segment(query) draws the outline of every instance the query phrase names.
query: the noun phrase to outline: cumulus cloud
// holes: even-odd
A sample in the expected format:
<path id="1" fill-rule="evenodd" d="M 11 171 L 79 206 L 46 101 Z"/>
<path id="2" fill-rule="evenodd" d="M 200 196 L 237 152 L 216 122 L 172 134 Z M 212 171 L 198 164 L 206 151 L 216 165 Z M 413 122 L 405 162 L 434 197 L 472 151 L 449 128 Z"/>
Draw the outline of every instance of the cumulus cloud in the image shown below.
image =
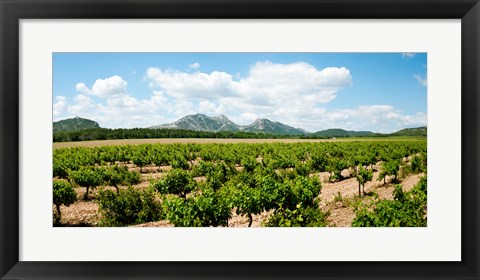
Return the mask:
<path id="1" fill-rule="evenodd" d="M 210 98 L 216 96 L 231 95 L 233 91 L 232 86 L 233 82 L 232 77 L 229 73 L 215 71 L 209 74 L 200 72 L 188 73 L 170 69 L 163 70 L 158 68 L 148 68 L 147 71 L 146 77 L 150 82 L 150 87 L 155 90 L 162 90 L 167 94 L 175 98 L 189 99 Z"/>
<path id="2" fill-rule="evenodd" d="M 198 72 L 188 73 L 171 69 L 147 68 L 146 77 L 152 90 L 164 92 L 165 96 L 173 100 L 173 106 L 178 107 L 187 100 L 197 105 L 196 112 L 213 113 L 236 112 L 235 117 L 240 121 L 246 121 L 246 118 L 239 117 L 241 113 L 256 114 L 262 116 L 299 118 L 303 116 L 307 117 L 316 110 L 320 110 L 317 105 L 327 103 L 333 100 L 340 91 L 352 84 L 352 77 L 349 70 L 344 67 L 330 67 L 323 69 L 318 69 L 307 63 L 301 62 L 286 64 L 280 64 L 267 61 L 261 61 L 251 66 L 248 73 L 242 77 L 234 77 L 229 73 L 218 71 L 207 73 Z"/>
<path id="3" fill-rule="evenodd" d="M 173 120 L 164 116 L 160 111 L 169 111 L 173 113 L 180 114 L 194 111 L 186 109 L 185 103 L 179 104 L 170 102 L 163 91 L 154 91 L 150 97 L 146 99 L 138 99 L 128 94 L 127 89 L 127 82 L 121 77 L 116 75 L 108 78 L 96 80 L 91 89 L 90 89 L 83 83 L 76 84 L 77 94 L 72 102 L 67 107 L 67 102 L 65 98 L 57 97 L 56 102 L 53 108 L 54 116 L 63 117 L 81 116 L 98 121 L 102 127 L 143 127 Z M 182 107 L 183 111 L 175 108 L 176 106 Z M 59 112 L 62 107 L 64 112 Z"/>
<path id="4" fill-rule="evenodd" d="M 413 76 L 416 81 L 422 86 L 427 87 L 428 81 L 426 76 L 422 77 L 421 75 L 415 75 Z"/>
<path id="5" fill-rule="evenodd" d="M 74 98 L 74 103 L 73 105 L 69 105 L 67 109 L 68 111 L 71 115 L 80 116 L 91 115 L 97 112 L 99 105 L 94 102 L 91 97 L 88 96 L 80 93 Z"/>
<path id="6" fill-rule="evenodd" d="M 371 130 L 377 132 L 390 132 L 406 127 L 425 125 L 427 118 L 425 113 L 409 115 L 390 105 L 366 105 L 350 108 L 327 109 L 328 105 L 342 90 L 352 85 L 352 76 L 348 68 L 342 67 L 331 67 L 320 69 L 303 62 L 284 64 L 262 61 L 252 65 L 246 74 L 239 76 L 220 71 L 214 71 L 210 73 L 194 72 L 184 72 L 172 69 L 148 68 L 145 77 L 151 91 L 151 95 L 143 99 L 128 95 L 127 82 L 120 75 L 96 80 L 90 89 L 83 82 L 76 85 L 77 94 L 72 103 L 61 96 L 56 97 L 53 109 L 54 116 L 82 116 L 98 121 L 102 127 L 144 127 L 172 122 L 186 115 L 198 113 L 203 113 L 211 116 L 224 114 L 237 124 L 249 124 L 258 118 L 266 118 L 292 126 L 302 128 L 312 132 L 329 128 L 340 128 L 354 130 Z"/>
<path id="7" fill-rule="evenodd" d="M 126 95 L 127 82 L 123 80 L 120 76 L 115 75 L 109 78 L 96 80 L 91 90 L 94 95 L 101 97 L 108 97 Z"/>
<path id="8" fill-rule="evenodd" d="M 81 94 L 85 95 L 92 94 L 92 93 L 89 88 L 84 84 L 86 83 L 78 83 L 76 86 L 76 91 Z"/>
<path id="9" fill-rule="evenodd" d="M 418 113 L 411 115 L 402 114 L 402 111 L 390 105 L 363 105 L 355 108 L 343 109 L 339 109 L 331 111 L 326 111 L 323 118 L 320 116 L 319 125 L 323 127 L 322 129 L 335 127 L 354 130 L 368 130 L 376 132 L 388 133 L 407 127 L 423 126 L 427 124 L 427 117 L 426 113 Z"/>
<path id="10" fill-rule="evenodd" d="M 195 70 L 196 70 L 200 68 L 200 64 L 197 62 L 195 63 L 194 63 L 188 66 L 192 69 Z"/>
<path id="11" fill-rule="evenodd" d="M 402 58 L 412 58 L 414 57 L 416 53 L 410 52 L 405 52 L 403 53 L 402 54 Z"/>
<path id="12" fill-rule="evenodd" d="M 198 112 L 206 114 L 211 114 L 209 115 L 216 114 L 223 114 L 225 113 L 225 109 L 223 105 L 223 104 L 218 105 L 218 106 L 214 103 L 207 100 L 203 100 L 198 103 Z"/>
<path id="13" fill-rule="evenodd" d="M 306 63 L 278 64 L 266 61 L 258 62 L 252 66 L 247 76 L 237 81 L 229 73 L 217 71 L 207 73 L 197 72 L 192 74 L 170 69 L 148 68 L 146 76 L 152 88 L 165 91 L 168 95 L 178 98 L 205 98 L 233 96 L 255 102 L 265 103 L 282 98 L 292 98 L 300 96 L 318 103 L 323 103 L 331 101 L 339 90 L 350 85 L 352 79 L 349 70 L 343 67 L 339 68 L 331 67 L 320 70 Z"/>
<path id="14" fill-rule="evenodd" d="M 97 79 L 90 90 L 84 83 L 77 83 L 76 88 L 77 92 L 84 95 L 92 95 L 97 96 L 102 98 L 106 98 L 120 96 L 128 94 L 126 93 L 127 82 L 123 80 L 120 76 L 116 75 L 105 79 Z"/>
<path id="15" fill-rule="evenodd" d="M 55 98 L 55 102 L 53 104 L 53 116 L 56 117 L 64 113 L 64 112 L 67 108 L 67 102 L 66 97 L 62 96 L 58 96 Z"/>

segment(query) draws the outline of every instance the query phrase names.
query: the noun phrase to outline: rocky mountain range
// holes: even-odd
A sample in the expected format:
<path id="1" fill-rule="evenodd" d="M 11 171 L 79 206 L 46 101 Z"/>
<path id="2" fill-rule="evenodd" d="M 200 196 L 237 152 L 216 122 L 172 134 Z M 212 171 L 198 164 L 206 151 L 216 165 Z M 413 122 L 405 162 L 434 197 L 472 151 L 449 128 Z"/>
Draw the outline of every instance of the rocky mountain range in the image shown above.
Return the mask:
<path id="1" fill-rule="evenodd" d="M 230 121 L 225 115 L 221 115 L 213 117 L 210 117 L 203 114 L 195 114 L 186 116 L 173 123 L 149 127 L 150 128 L 163 128 L 178 129 L 199 131 L 216 132 L 228 131 L 229 132 L 239 132 L 237 131 L 269 134 L 286 135 L 302 135 L 308 133 L 302 129 L 289 126 L 278 122 L 274 122 L 267 119 L 257 119 L 251 124 L 242 126 Z"/>
<path id="2" fill-rule="evenodd" d="M 202 114 L 197 114 L 193 115 L 188 115 L 179 119 L 176 122 L 148 127 L 151 129 L 173 129 L 212 132 L 248 132 L 261 134 L 278 135 L 303 135 L 321 137 L 349 137 L 372 136 L 412 136 L 427 137 L 427 127 L 408 128 L 389 134 L 382 134 L 369 131 L 349 131 L 337 128 L 324 130 L 311 133 L 304 130 L 266 119 L 257 119 L 252 123 L 248 125 L 238 125 L 230 120 L 224 115 L 220 115 L 212 117 Z M 53 132 L 70 132 L 90 129 L 101 128 L 97 122 L 83 118 L 77 117 L 58 121 L 53 123 Z"/>

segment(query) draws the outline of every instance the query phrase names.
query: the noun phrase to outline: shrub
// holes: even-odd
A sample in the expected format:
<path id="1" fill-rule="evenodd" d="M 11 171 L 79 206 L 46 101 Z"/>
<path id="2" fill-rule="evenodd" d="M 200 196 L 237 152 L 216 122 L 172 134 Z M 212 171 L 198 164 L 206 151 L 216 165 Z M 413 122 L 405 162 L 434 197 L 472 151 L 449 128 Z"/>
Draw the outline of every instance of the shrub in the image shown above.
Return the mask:
<path id="1" fill-rule="evenodd" d="M 409 192 L 405 192 L 400 185 L 396 186 L 393 192 L 394 200 L 380 200 L 375 202 L 369 206 L 359 206 L 356 210 L 356 217 L 352 222 L 352 226 L 361 227 L 422 227 L 427 226 L 427 219 L 426 215 L 427 203 L 427 181 L 426 177 L 422 177 L 419 183 Z"/>
<path id="2" fill-rule="evenodd" d="M 130 186 L 126 189 L 122 189 L 118 194 L 110 190 L 100 190 L 97 202 L 99 206 L 99 211 L 101 214 L 101 220 L 100 224 L 103 226 L 123 226 L 144 223 L 159 220 L 161 216 L 161 204 L 155 200 L 154 192 L 151 190 L 137 190 Z"/>
<path id="3" fill-rule="evenodd" d="M 255 158 L 253 157 L 246 157 L 241 160 L 241 164 L 246 172 L 253 172 L 255 169 L 259 164 Z"/>
<path id="4" fill-rule="evenodd" d="M 249 228 L 253 221 L 253 214 L 260 214 L 264 210 L 264 206 L 262 203 L 262 194 L 261 189 L 257 188 L 252 188 L 247 185 L 239 185 L 234 197 L 234 204 L 236 207 L 236 213 L 240 215 L 247 215 L 249 222 Z"/>
<path id="5" fill-rule="evenodd" d="M 70 172 L 70 178 L 77 184 L 82 187 L 86 187 L 86 192 L 83 198 L 84 200 L 88 200 L 89 189 L 90 187 L 95 188 L 103 183 L 104 173 L 103 175 L 104 170 L 96 168 L 92 166 L 87 166 L 85 167 L 81 167 L 79 170 Z"/>
<path id="6" fill-rule="evenodd" d="M 357 168 L 356 174 L 356 178 L 359 185 L 358 186 L 359 197 L 362 193 L 365 194 L 365 183 L 372 180 L 373 176 L 373 172 L 372 170 L 368 170 L 361 165 L 360 164 Z M 363 193 L 362 191 L 363 189 Z"/>
<path id="7" fill-rule="evenodd" d="M 316 206 L 310 206 L 304 207 L 300 202 L 295 209 L 290 209 L 280 208 L 276 209 L 269 219 L 265 224 L 266 226 L 271 227 L 325 227 L 327 224 L 326 220 L 327 214 L 318 208 L 318 202 Z"/>
<path id="8" fill-rule="evenodd" d="M 76 200 L 77 195 L 72 186 L 68 181 L 64 180 L 53 180 L 53 202 L 56 206 L 57 214 L 54 218 L 54 223 L 56 224 L 60 223 L 61 218 L 61 214 L 60 207 L 62 204 L 66 206 L 73 204 Z"/>
<path id="9" fill-rule="evenodd" d="M 179 196 L 186 200 L 186 195 L 195 189 L 195 185 L 196 185 L 195 181 L 189 172 L 181 169 L 171 169 L 165 177 L 151 183 L 151 186 L 162 194 L 174 194 Z"/>
<path id="10" fill-rule="evenodd" d="M 118 193 L 119 189 L 118 186 L 123 184 L 130 185 L 134 184 L 139 183 L 141 178 L 140 174 L 136 172 L 129 172 L 127 166 L 119 166 L 115 165 L 115 166 L 103 169 L 103 181 L 108 185 L 114 186 Z"/>
<path id="11" fill-rule="evenodd" d="M 232 208 L 233 203 L 226 187 L 216 191 L 208 187 L 203 187 L 201 195 L 196 195 L 190 198 L 184 200 L 178 197 L 172 196 L 163 196 L 163 209 L 165 213 L 165 217 L 176 226 L 183 227 L 189 227 L 228 226 L 228 220 L 231 216 Z"/>
<path id="12" fill-rule="evenodd" d="M 172 168 L 175 169 L 182 169 L 187 170 L 191 167 L 190 166 L 187 160 L 183 157 L 175 157 L 170 163 Z"/>

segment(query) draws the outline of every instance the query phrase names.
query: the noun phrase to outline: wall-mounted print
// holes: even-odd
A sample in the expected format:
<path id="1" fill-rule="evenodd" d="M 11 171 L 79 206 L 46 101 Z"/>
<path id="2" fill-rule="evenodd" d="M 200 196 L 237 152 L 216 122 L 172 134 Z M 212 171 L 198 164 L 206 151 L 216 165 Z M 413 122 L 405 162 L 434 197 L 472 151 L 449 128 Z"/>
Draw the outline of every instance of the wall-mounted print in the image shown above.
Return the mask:
<path id="1" fill-rule="evenodd" d="M 53 53 L 53 139 L 52 226 L 135 227 L 427 227 L 427 53 L 398 53 Z"/>

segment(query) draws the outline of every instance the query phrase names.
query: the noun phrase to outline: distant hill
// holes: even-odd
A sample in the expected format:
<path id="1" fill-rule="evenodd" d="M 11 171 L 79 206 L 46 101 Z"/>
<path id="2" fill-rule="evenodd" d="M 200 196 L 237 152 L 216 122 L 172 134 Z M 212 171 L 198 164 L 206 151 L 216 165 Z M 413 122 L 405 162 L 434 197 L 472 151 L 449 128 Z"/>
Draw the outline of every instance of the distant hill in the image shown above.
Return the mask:
<path id="1" fill-rule="evenodd" d="M 373 136 L 377 134 L 369 131 L 349 131 L 336 128 L 338 129 L 329 129 L 316 132 L 309 134 L 311 135 L 321 137 L 352 137 L 369 136 Z"/>
<path id="2" fill-rule="evenodd" d="M 53 132 L 70 132 L 83 130 L 88 129 L 96 128 L 100 128 L 99 124 L 96 122 L 88 119 L 77 117 L 73 118 L 67 119 L 61 121 L 53 122 Z"/>
<path id="3" fill-rule="evenodd" d="M 274 122 L 267 119 L 256 119 L 252 124 L 241 127 L 240 128 L 241 131 L 258 133 L 262 133 L 278 135 L 302 135 L 307 133 L 303 130 L 286 125 L 279 122 Z"/>
<path id="4" fill-rule="evenodd" d="M 195 114 L 186 116 L 173 123 L 160 125 L 149 127 L 150 128 L 158 128 L 177 129 L 198 131 L 215 132 L 249 132 L 269 134 L 280 135 L 302 135 L 307 133 L 300 129 L 294 128 L 279 122 L 274 122 L 267 119 L 257 119 L 252 124 L 243 126 L 236 124 L 228 119 L 225 115 L 221 115 L 213 117 L 210 117 L 203 114 Z"/>
<path id="5" fill-rule="evenodd" d="M 427 133 L 427 127 L 407 128 L 393 133 L 387 134 L 376 133 L 369 131 L 351 131 L 338 128 L 323 130 L 311 133 L 299 128 L 292 127 L 279 122 L 275 122 L 267 119 L 256 119 L 252 124 L 246 125 L 240 125 L 236 124 L 223 115 L 212 117 L 202 114 L 194 114 L 185 116 L 173 123 L 148 127 L 154 129 L 171 129 L 186 130 L 206 132 L 240 132 L 277 135 L 293 135 L 309 137 L 329 138 L 336 137 L 372 137 L 376 136 L 380 137 L 391 136 L 417 136 L 426 137 Z"/>
<path id="6" fill-rule="evenodd" d="M 412 128 L 408 128 L 400 130 L 396 132 L 389 134 L 389 136 L 413 136 L 426 137 L 427 135 L 427 126 L 423 126 L 423 127 Z"/>
<path id="7" fill-rule="evenodd" d="M 113 139 L 124 137 L 128 134 L 128 138 L 149 138 L 153 135 L 158 135 L 158 137 L 166 137 L 163 132 L 150 133 L 151 129 L 165 130 L 169 137 L 173 135 L 177 137 L 208 137 L 253 138 L 264 137 L 269 138 L 273 137 L 312 138 L 371 137 L 409 136 L 414 137 L 427 137 L 427 127 L 406 128 L 393 133 L 386 134 L 376 133 L 369 131 L 351 131 L 338 128 L 323 130 L 311 133 L 299 128 L 292 127 L 279 122 L 275 122 L 267 119 L 257 119 L 252 123 L 248 125 L 240 125 L 236 124 L 223 115 L 211 117 L 203 114 L 187 115 L 173 123 L 154 126 L 148 128 L 124 129 L 113 129 L 111 133 L 103 131 L 97 122 L 87 119 L 79 117 L 72 118 L 59 121 L 53 123 L 53 131 L 56 135 L 58 139 L 72 139 L 76 137 L 84 139 L 96 139 L 94 134 L 112 134 Z M 73 135 L 79 131 L 85 131 L 93 135 L 85 135 L 81 137 L 78 135 Z M 120 135 L 114 131 L 121 131 Z M 194 133 L 205 133 L 200 135 Z M 72 132 L 71 137 L 68 135 Z"/>

